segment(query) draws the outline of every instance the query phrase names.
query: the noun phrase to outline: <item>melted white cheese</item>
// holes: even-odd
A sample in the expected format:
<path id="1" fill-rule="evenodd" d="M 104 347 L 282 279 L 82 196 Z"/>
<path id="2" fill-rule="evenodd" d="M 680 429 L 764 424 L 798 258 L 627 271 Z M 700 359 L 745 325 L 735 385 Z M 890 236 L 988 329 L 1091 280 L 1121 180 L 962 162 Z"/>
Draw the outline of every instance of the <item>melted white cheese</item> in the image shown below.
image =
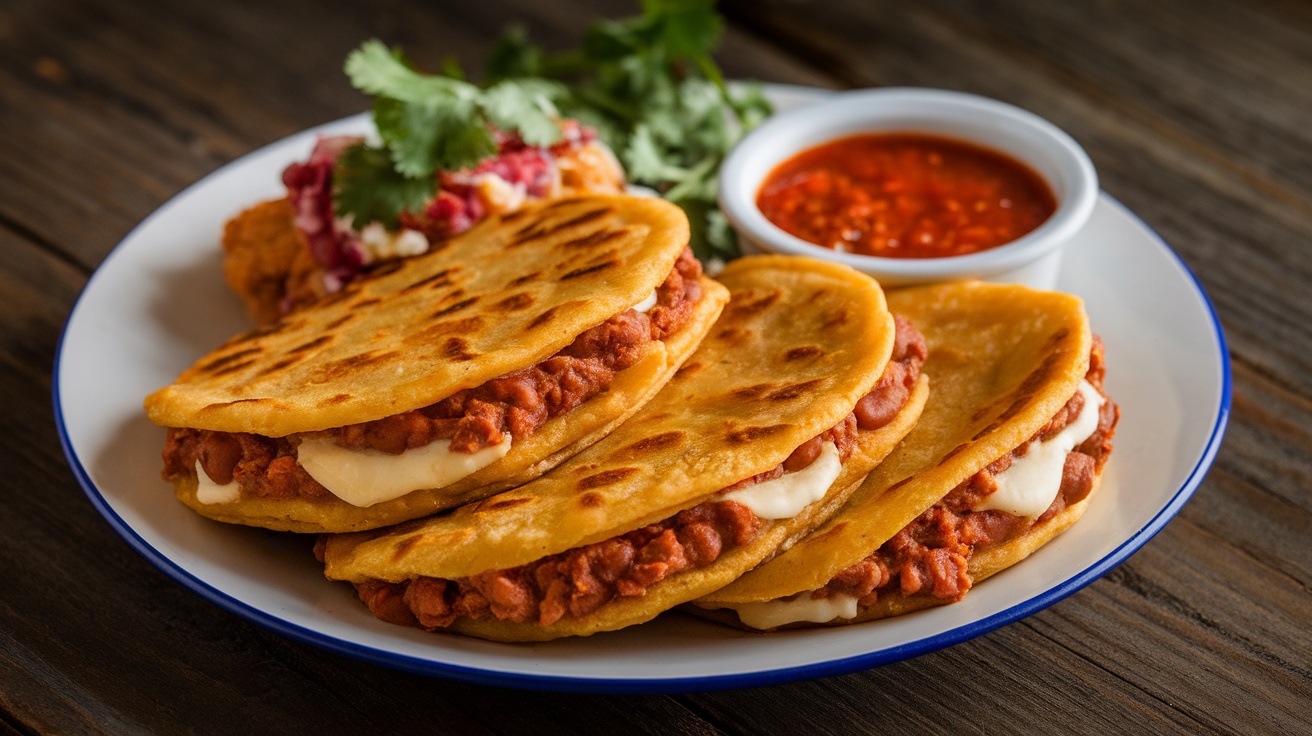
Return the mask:
<path id="1" fill-rule="evenodd" d="M 204 504 L 228 503 L 236 501 L 239 496 L 239 484 L 235 479 L 226 484 L 221 485 L 212 480 L 205 472 L 199 460 L 196 460 L 196 471 L 198 482 L 196 497 L 199 503 Z"/>
<path id="2" fill-rule="evenodd" d="M 725 500 L 733 500 L 746 506 L 757 516 L 767 519 L 784 519 L 794 517 L 810 504 L 824 497 L 842 470 L 842 462 L 835 444 L 831 442 L 824 444 L 817 458 L 807 467 L 799 471 L 786 473 L 779 478 L 755 484 L 725 495 Z"/>
<path id="3" fill-rule="evenodd" d="M 1032 441 L 1025 455 L 1013 459 L 1009 468 L 993 478 L 999 488 L 974 507 L 975 511 L 996 510 L 1033 519 L 1043 514 L 1051 505 L 1060 490 L 1065 459 L 1068 453 L 1092 435 L 1097 428 L 1100 408 L 1104 401 L 1096 389 L 1086 381 L 1081 381 L 1079 392 L 1084 396 L 1084 405 L 1078 417 L 1055 437 L 1045 442 Z"/>
<path id="4" fill-rule="evenodd" d="M 444 487 L 498 460 L 510 450 L 511 442 L 508 434 L 503 442 L 483 448 L 472 454 L 449 451 L 450 440 L 440 440 L 396 455 L 372 450 L 354 450 L 338 446 L 330 439 L 304 439 L 297 449 L 298 461 L 311 476 L 337 497 L 357 507 L 366 507 L 403 496 L 416 490 Z"/>
<path id="5" fill-rule="evenodd" d="M 642 313 L 648 312 L 651 308 L 655 306 L 657 302 L 657 294 L 655 289 L 650 295 L 640 302 L 631 308 Z"/>
<path id="6" fill-rule="evenodd" d="M 780 599 L 769 601 L 747 603 L 731 606 L 737 613 L 741 622 L 748 627 L 763 630 L 797 622 L 809 622 L 824 623 L 839 618 L 854 618 L 858 612 L 858 598 L 847 595 L 838 595 L 826 598 L 813 599 L 808 591 L 791 600 Z"/>

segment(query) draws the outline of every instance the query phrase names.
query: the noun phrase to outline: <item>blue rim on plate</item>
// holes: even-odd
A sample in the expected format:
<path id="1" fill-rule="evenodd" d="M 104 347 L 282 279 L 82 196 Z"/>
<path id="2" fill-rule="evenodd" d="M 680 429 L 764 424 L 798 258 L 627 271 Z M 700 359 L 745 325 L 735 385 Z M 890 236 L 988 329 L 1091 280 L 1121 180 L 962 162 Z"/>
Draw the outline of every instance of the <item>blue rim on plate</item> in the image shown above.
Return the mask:
<path id="1" fill-rule="evenodd" d="M 1143 246 L 1155 249 L 1155 257 L 1164 257 L 1178 272 L 1206 318 L 1215 346 L 1209 353 L 1220 376 L 1216 407 L 1205 440 L 1189 450 L 1197 455 L 1192 468 L 1173 491 L 1163 492 L 1160 508 L 1108 552 L 1057 583 L 1025 595 L 1002 610 L 898 644 L 801 664 L 760 668 L 749 671 L 707 675 L 694 673 L 672 677 L 541 674 L 467 665 L 455 657 L 441 658 L 413 656 L 332 635 L 281 617 L 225 591 L 191 571 L 155 545 L 116 510 L 110 498 L 96 484 L 75 447 L 68 424 L 63 377 L 70 330 L 77 319 L 82 318 L 83 299 L 107 265 L 124 247 L 120 244 L 91 279 L 69 315 L 55 359 L 53 389 L 54 414 L 63 449 L 76 478 L 96 508 L 135 549 L 165 573 L 209 601 L 280 635 L 368 662 L 420 674 L 439 676 L 468 682 L 542 690 L 615 693 L 658 692 L 685 692 L 770 685 L 853 672 L 921 655 L 971 639 L 1042 610 L 1085 587 L 1134 553 L 1166 525 L 1197 489 L 1215 457 L 1228 422 L 1231 403 L 1231 375 L 1226 344 L 1217 315 L 1198 280 L 1167 244 L 1120 203 L 1103 194 L 1099 205 L 1132 225 L 1144 239 Z M 124 239 L 125 244 L 174 202 L 222 173 L 228 166 L 194 184 L 161 208 Z M 751 635 L 754 648 L 773 646 L 767 635 Z M 161 503 L 173 503 L 161 481 Z"/>

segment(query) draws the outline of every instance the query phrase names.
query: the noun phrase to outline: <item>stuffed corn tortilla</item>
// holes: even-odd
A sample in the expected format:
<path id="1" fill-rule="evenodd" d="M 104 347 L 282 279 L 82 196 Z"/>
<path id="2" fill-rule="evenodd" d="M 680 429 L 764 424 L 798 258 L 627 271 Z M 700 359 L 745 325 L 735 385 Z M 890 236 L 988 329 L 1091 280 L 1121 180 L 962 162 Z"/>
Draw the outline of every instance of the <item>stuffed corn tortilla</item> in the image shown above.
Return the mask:
<path id="1" fill-rule="evenodd" d="M 724 289 L 705 277 L 688 248 L 688 223 L 680 208 L 660 200 L 615 195 L 560 200 L 487 220 L 435 252 L 389 263 L 330 297 L 229 341 L 144 401 L 149 419 L 168 428 L 163 470 L 183 502 L 207 517 L 229 522 L 307 533 L 371 529 L 432 513 L 526 482 L 604 435 L 654 395 L 700 342 L 728 299 Z"/>
<path id="2" fill-rule="evenodd" d="M 722 589 L 700 599 L 689 610 L 730 624 L 761 630 L 855 623 L 960 600 L 972 585 L 1021 560 L 1073 524 L 1088 506 L 1110 452 L 1119 410 L 1103 391 L 1104 364 L 1102 342 L 1092 335 L 1081 301 L 1074 296 L 979 282 L 903 289 L 889 294 L 890 306 L 922 328 L 930 350 L 924 369 L 935 387 L 918 425 L 832 519 L 789 550 Z"/>
<path id="3" fill-rule="evenodd" d="M 734 261 L 718 276 L 731 292 L 730 302 L 704 342 L 661 393 L 612 434 L 535 481 L 444 515 L 373 532 L 326 536 L 318 550 L 329 579 L 351 582 L 372 613 L 386 621 L 507 641 L 540 640 L 612 630 L 649 620 L 663 611 L 723 586 L 824 520 L 913 426 L 929 389 L 919 370 L 925 346 L 911 323 L 892 317 L 877 283 L 846 267 L 803 258 L 763 256 Z"/>

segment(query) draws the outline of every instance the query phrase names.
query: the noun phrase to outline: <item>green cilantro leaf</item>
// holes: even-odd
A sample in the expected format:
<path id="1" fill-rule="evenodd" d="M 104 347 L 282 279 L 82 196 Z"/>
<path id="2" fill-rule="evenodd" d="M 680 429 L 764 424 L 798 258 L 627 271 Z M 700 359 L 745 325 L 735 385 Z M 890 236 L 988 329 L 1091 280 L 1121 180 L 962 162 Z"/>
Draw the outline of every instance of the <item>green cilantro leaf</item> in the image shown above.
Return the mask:
<path id="1" fill-rule="evenodd" d="M 628 177 L 634 181 L 649 182 L 658 182 L 679 180 L 688 172 L 670 161 L 670 155 L 660 146 L 650 127 L 639 124 L 628 138 L 628 146 L 620 152 Z"/>
<path id="2" fill-rule="evenodd" d="M 481 90 L 477 86 L 467 82 L 438 76 L 420 74 L 409 67 L 400 52 L 389 50 L 382 42 L 375 39 L 366 42 L 358 49 L 349 55 L 344 66 L 346 74 L 355 87 L 366 93 L 380 97 L 386 97 L 405 102 L 421 102 L 439 100 L 459 99 L 474 100 L 479 96 Z"/>
<path id="3" fill-rule="evenodd" d="M 448 62 L 442 76 L 417 73 L 398 52 L 375 40 L 366 42 L 346 59 L 345 72 L 356 87 L 375 97 L 374 116 L 382 147 L 354 146 L 342 156 L 335 175 L 337 213 L 352 216 L 358 224 L 375 220 L 392 227 L 402 211 L 418 209 L 437 191 L 437 172 L 471 167 L 497 151 L 492 129 L 517 132 L 528 145 L 549 146 L 560 139 L 559 117 L 569 117 L 593 128 L 619 157 L 631 182 L 652 188 L 685 209 L 692 225 L 694 249 L 699 257 L 728 259 L 738 254 L 734 234 L 716 205 L 718 168 L 739 137 L 769 115 L 772 109 L 759 86 L 728 88 L 712 55 L 725 29 L 712 0 L 641 0 L 638 16 L 592 23 L 579 48 L 551 54 L 530 42 L 522 28 L 510 28 L 487 58 L 484 88 L 466 81 L 458 67 Z"/>
<path id="4" fill-rule="evenodd" d="M 548 146 L 561 137 L 553 98 L 564 96 L 562 85 L 543 79 L 507 79 L 486 89 L 451 76 L 429 75 L 412 70 L 398 51 L 393 51 L 377 40 L 370 40 L 347 57 L 344 70 L 356 88 L 375 96 L 374 121 L 383 147 L 356 147 L 349 162 L 339 164 L 335 178 L 337 212 L 363 224 L 375 220 L 394 227 L 402 210 L 421 208 L 425 200 L 419 193 L 435 194 L 438 172 L 471 168 L 498 151 L 493 129 L 518 132 L 529 145 Z M 447 64 L 448 74 L 463 76 L 457 65 Z M 377 186 L 377 195 L 371 199 L 369 192 Z"/>
<path id="5" fill-rule="evenodd" d="M 565 96 L 565 88 L 560 84 L 540 79 L 509 79 L 498 82 L 486 90 L 483 96 L 483 108 L 488 120 L 499 128 L 509 130 L 517 129 L 525 142 L 533 146 L 548 146 L 560 139 L 559 113 L 552 99 Z"/>
<path id="6" fill-rule="evenodd" d="M 436 181 L 430 177 L 410 178 L 398 173 L 387 150 L 358 144 L 346 149 L 338 159 L 334 172 L 334 203 L 337 214 L 351 214 L 358 225 L 376 221 L 391 229 L 398 227 L 397 214 L 403 211 L 420 209 L 436 191 Z"/>
<path id="7" fill-rule="evenodd" d="M 528 42 L 522 30 L 511 30 L 490 56 L 487 69 L 490 79 L 546 77 L 566 82 L 567 96 L 554 99 L 563 114 L 593 127 L 620 159 L 630 182 L 652 188 L 685 209 L 692 225 L 694 250 L 699 257 L 728 259 L 737 255 L 736 238 L 716 204 L 718 167 L 739 137 L 770 114 L 770 107 L 759 86 L 729 89 L 712 56 L 725 28 L 711 0 L 641 0 L 639 16 L 596 22 L 589 27 L 580 48 L 553 55 Z"/>
<path id="8" fill-rule="evenodd" d="M 758 83 L 745 84 L 739 97 L 731 97 L 730 102 L 733 107 L 740 124 L 746 131 L 756 127 L 773 113 L 773 105 L 766 96 L 762 85 Z"/>
<path id="9" fill-rule="evenodd" d="M 473 166 L 486 157 L 496 153 L 496 142 L 486 125 L 470 125 L 468 121 L 476 114 L 472 102 L 460 100 L 403 103 L 387 98 L 379 98 L 375 105 L 375 123 L 399 173 L 410 178 L 432 177 L 440 170 L 456 170 Z"/>

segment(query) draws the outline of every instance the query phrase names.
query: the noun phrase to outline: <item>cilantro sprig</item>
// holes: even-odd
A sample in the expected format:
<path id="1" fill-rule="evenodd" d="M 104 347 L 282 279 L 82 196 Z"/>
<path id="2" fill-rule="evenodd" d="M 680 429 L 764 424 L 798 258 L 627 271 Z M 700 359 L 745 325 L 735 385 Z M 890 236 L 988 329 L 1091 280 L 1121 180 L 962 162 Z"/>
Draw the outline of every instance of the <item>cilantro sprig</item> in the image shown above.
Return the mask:
<path id="1" fill-rule="evenodd" d="M 728 259 L 738 255 L 737 241 L 717 205 L 717 174 L 724 157 L 741 136 L 773 111 L 758 84 L 730 90 L 712 56 L 723 34 L 723 23 L 711 0 L 643 0 L 641 16 L 597 22 L 588 30 L 581 48 L 553 54 L 529 42 L 522 30 L 513 29 L 504 36 L 488 58 L 487 73 L 492 80 L 548 78 L 565 82 L 570 93 L 559 101 L 562 112 L 594 127 L 619 157 L 631 182 L 647 186 L 684 208 L 693 227 L 693 248 L 699 257 Z"/>
<path id="2" fill-rule="evenodd" d="M 579 48 L 552 53 L 530 42 L 522 30 L 510 29 L 492 51 L 486 65 L 487 86 L 468 83 L 454 67 L 436 75 L 420 74 L 379 41 L 369 41 L 347 58 L 346 71 L 354 86 L 376 97 L 373 114 L 382 146 L 358 145 L 344 153 L 335 172 L 336 208 L 361 223 L 375 221 L 394 228 L 400 212 L 417 209 L 437 191 L 436 172 L 471 167 L 497 151 L 491 128 L 517 132 L 530 145 L 550 145 L 560 138 L 559 116 L 571 117 L 593 127 L 620 159 L 630 182 L 650 187 L 687 211 L 693 232 L 692 245 L 698 257 L 728 259 L 739 255 L 734 235 L 717 206 L 717 172 L 727 152 L 744 133 L 770 114 L 771 108 L 758 85 L 730 89 L 712 56 L 724 32 L 712 0 L 642 0 L 640 16 L 593 23 Z"/>
<path id="3" fill-rule="evenodd" d="M 400 212 L 418 209 L 437 191 L 437 172 L 472 167 L 498 151 L 493 129 L 516 131 L 529 145 L 548 146 L 558 141 L 562 133 L 556 121 L 560 114 L 554 101 L 566 95 L 561 84 L 543 79 L 506 79 L 484 88 L 450 76 L 421 74 L 410 67 L 399 53 L 373 39 L 348 56 L 344 70 L 355 87 L 376 97 L 372 114 L 382 146 L 360 143 L 346 150 L 339 160 L 334 176 L 336 213 L 352 216 L 356 223 L 380 222 L 390 228 L 396 228 Z"/>

